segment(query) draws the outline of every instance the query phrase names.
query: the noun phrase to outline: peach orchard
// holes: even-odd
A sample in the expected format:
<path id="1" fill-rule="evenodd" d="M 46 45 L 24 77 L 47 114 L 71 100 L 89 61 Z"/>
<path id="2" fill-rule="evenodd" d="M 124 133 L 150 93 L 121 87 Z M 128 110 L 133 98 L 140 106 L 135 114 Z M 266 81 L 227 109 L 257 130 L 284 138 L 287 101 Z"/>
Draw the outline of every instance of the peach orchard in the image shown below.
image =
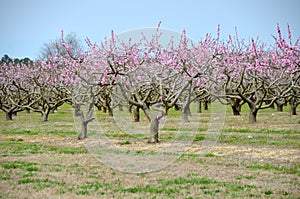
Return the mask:
<path id="1" fill-rule="evenodd" d="M 150 124 L 148 143 L 158 142 L 158 130 L 160 120 L 168 114 L 168 110 L 174 107 L 182 112 L 182 122 L 189 122 L 191 102 L 204 103 L 212 103 L 216 101 L 225 105 L 230 105 L 234 115 L 240 115 L 241 105 L 247 105 L 249 109 L 249 122 L 255 124 L 258 111 L 276 104 L 280 112 L 283 105 L 290 103 L 291 114 L 295 115 L 297 106 L 300 102 L 300 61 L 299 38 L 293 43 L 292 34 L 288 26 L 287 38 L 282 37 L 281 28 L 277 25 L 277 32 L 273 44 L 268 45 L 257 39 L 246 40 L 239 37 L 238 33 L 231 35 L 225 40 L 220 39 L 220 28 L 218 27 L 216 38 L 208 34 L 201 41 L 193 42 L 186 36 L 186 32 L 182 31 L 179 42 L 175 42 L 171 37 L 166 46 L 159 43 L 163 33 L 159 24 L 150 38 L 141 33 L 141 40 L 135 42 L 131 37 L 127 40 L 122 40 L 112 31 L 109 39 L 105 37 L 100 44 L 94 44 L 86 37 L 87 50 L 82 49 L 76 51 L 65 43 L 63 31 L 61 37 L 61 42 L 67 53 L 49 57 L 48 61 L 37 61 L 24 64 L 17 63 L 2 64 L 0 72 L 0 108 L 5 112 L 7 120 L 12 120 L 14 114 L 21 111 L 33 111 L 41 113 L 43 122 L 47 122 L 49 113 L 55 110 L 64 103 L 69 103 L 74 107 L 76 116 L 80 117 L 82 128 L 78 138 L 83 139 L 87 137 L 88 123 L 93 120 L 94 106 L 107 110 L 112 117 L 115 107 L 121 108 L 126 106 L 133 115 L 136 122 L 138 123 L 140 111 L 144 112 Z M 88 109 L 81 109 L 85 104 Z M 153 115 L 153 110 L 157 111 Z"/>

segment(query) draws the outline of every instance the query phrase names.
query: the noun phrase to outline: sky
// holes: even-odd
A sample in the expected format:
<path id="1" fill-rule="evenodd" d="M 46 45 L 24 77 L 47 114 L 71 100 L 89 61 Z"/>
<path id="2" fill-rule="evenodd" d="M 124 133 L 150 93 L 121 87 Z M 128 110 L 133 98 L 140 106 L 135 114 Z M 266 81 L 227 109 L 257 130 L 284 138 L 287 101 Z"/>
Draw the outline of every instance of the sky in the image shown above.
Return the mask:
<path id="1" fill-rule="evenodd" d="M 259 38 L 270 45 L 273 41 L 272 35 L 276 35 L 276 27 L 278 23 L 282 27 L 282 31 L 286 36 L 287 24 L 289 24 L 291 28 L 294 40 L 300 36 L 300 0 L 119 0 L 4 0 L 0 0 L 0 57 L 6 54 L 13 58 L 23 58 L 28 57 L 33 60 L 37 59 L 43 44 L 60 37 L 61 30 L 64 30 L 65 34 L 72 32 L 76 33 L 83 41 L 86 36 L 94 43 L 98 43 L 102 41 L 104 37 L 110 35 L 111 30 L 118 34 L 137 29 L 149 27 L 156 27 L 161 20 L 161 28 L 180 32 L 186 30 L 188 37 L 195 41 L 204 38 L 206 33 L 210 33 L 215 37 L 218 24 L 221 28 L 221 37 L 226 39 L 229 34 L 234 34 L 236 26 L 240 37 L 247 39 L 259 37 Z"/>

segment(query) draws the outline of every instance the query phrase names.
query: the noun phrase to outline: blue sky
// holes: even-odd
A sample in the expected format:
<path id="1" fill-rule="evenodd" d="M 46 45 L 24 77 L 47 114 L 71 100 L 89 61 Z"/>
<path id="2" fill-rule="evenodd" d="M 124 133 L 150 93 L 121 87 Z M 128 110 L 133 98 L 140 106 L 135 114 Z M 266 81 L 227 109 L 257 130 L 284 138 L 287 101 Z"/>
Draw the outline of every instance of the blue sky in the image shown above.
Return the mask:
<path id="1" fill-rule="evenodd" d="M 189 0 L 150 0 L 129 0 L 125 1 L 111 0 L 104 1 L 98 0 L 0 0 L 0 22 L 1 26 L 0 37 L 0 56 L 7 54 L 13 58 L 21 58 L 28 57 L 32 59 L 36 59 L 43 44 L 60 36 L 60 31 L 63 29 L 66 33 L 75 32 L 81 38 L 89 37 L 92 42 L 100 42 L 113 29 L 116 33 L 120 33 L 138 28 L 151 27 L 157 26 L 158 22 L 162 21 L 162 28 L 170 29 L 176 31 L 186 30 L 189 37 L 195 41 L 203 38 L 206 33 L 216 34 L 217 25 L 220 24 L 222 37 L 227 38 L 228 34 L 234 34 L 234 28 L 237 27 L 240 36 L 246 38 L 259 36 L 265 42 L 270 43 L 274 40 L 270 36 L 276 34 L 276 24 L 279 23 L 285 33 L 288 22 L 291 27 L 294 39 L 300 36 L 300 0 L 294 0 Z"/>

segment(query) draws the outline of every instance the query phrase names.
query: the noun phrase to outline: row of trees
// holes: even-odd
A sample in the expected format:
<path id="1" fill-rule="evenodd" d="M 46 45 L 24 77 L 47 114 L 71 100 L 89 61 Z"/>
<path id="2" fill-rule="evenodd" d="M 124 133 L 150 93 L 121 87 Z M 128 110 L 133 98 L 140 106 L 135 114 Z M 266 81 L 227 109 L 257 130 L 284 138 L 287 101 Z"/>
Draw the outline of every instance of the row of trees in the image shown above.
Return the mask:
<path id="1" fill-rule="evenodd" d="M 246 103 L 249 107 L 249 123 L 255 123 L 258 110 L 270 107 L 276 104 L 279 108 L 289 102 L 291 106 L 291 113 L 295 115 L 297 106 L 300 102 L 300 62 L 299 39 L 294 43 L 288 26 L 288 39 L 283 38 L 279 25 L 277 29 L 277 35 L 274 39 L 274 44 L 269 47 L 257 39 L 247 42 L 239 37 L 237 33 L 224 41 L 220 39 L 220 29 L 215 39 L 208 33 L 204 39 L 196 43 L 188 39 L 184 30 L 178 40 L 168 38 L 167 44 L 162 45 L 164 30 L 159 29 L 160 23 L 157 29 L 151 30 L 151 36 L 141 32 L 141 39 L 134 41 L 130 38 L 124 39 L 120 38 L 112 32 L 110 40 L 106 38 L 99 44 L 95 44 L 86 39 L 88 50 L 83 50 L 77 42 L 65 38 L 62 31 L 60 43 L 56 42 L 57 49 L 40 61 L 24 63 L 1 63 L 0 90 L 0 107 L 6 114 L 8 120 L 12 119 L 12 115 L 18 111 L 29 110 L 40 112 L 43 116 L 43 121 L 47 121 L 49 113 L 64 103 L 70 103 L 76 110 L 75 114 L 81 118 L 82 128 L 78 138 L 83 139 L 87 137 L 87 127 L 89 122 L 93 120 L 93 111 L 95 106 L 107 109 L 110 115 L 113 116 L 113 108 L 127 105 L 134 116 L 135 121 L 139 121 L 139 111 L 143 111 L 150 123 L 149 143 L 158 142 L 158 129 L 160 119 L 168 114 L 168 110 L 173 107 L 179 108 L 182 112 L 182 121 L 187 123 L 190 112 L 190 104 L 194 101 L 206 103 L 217 100 L 224 104 L 231 105 L 234 115 L 240 115 L 241 106 Z M 81 108 L 84 104 L 88 107 L 86 112 Z"/>

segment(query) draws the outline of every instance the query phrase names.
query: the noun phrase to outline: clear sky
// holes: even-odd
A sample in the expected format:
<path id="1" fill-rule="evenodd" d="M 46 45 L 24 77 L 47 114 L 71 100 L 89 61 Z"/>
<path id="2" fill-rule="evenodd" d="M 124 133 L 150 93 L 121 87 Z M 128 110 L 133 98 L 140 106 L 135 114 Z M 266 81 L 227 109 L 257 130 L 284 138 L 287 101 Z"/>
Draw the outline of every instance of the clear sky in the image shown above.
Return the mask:
<path id="1" fill-rule="evenodd" d="M 300 0 L 189 0 L 81 0 L 0 0 L 0 57 L 6 54 L 13 58 L 21 58 L 28 57 L 32 59 L 36 59 L 43 44 L 59 37 L 62 29 L 67 33 L 74 32 L 81 38 L 89 37 L 92 42 L 99 42 L 103 39 L 105 35 L 109 36 L 112 29 L 117 33 L 145 27 L 156 27 L 159 21 L 162 21 L 162 28 L 178 31 L 186 30 L 189 37 L 195 41 L 202 39 L 207 32 L 216 35 L 217 24 L 220 24 L 222 37 L 227 38 L 228 34 L 234 34 L 234 28 L 237 27 L 240 36 L 246 38 L 259 36 L 264 42 L 271 43 L 273 40 L 271 36 L 276 34 L 276 25 L 279 23 L 285 34 L 287 25 L 290 24 L 294 39 L 300 36 Z"/>

